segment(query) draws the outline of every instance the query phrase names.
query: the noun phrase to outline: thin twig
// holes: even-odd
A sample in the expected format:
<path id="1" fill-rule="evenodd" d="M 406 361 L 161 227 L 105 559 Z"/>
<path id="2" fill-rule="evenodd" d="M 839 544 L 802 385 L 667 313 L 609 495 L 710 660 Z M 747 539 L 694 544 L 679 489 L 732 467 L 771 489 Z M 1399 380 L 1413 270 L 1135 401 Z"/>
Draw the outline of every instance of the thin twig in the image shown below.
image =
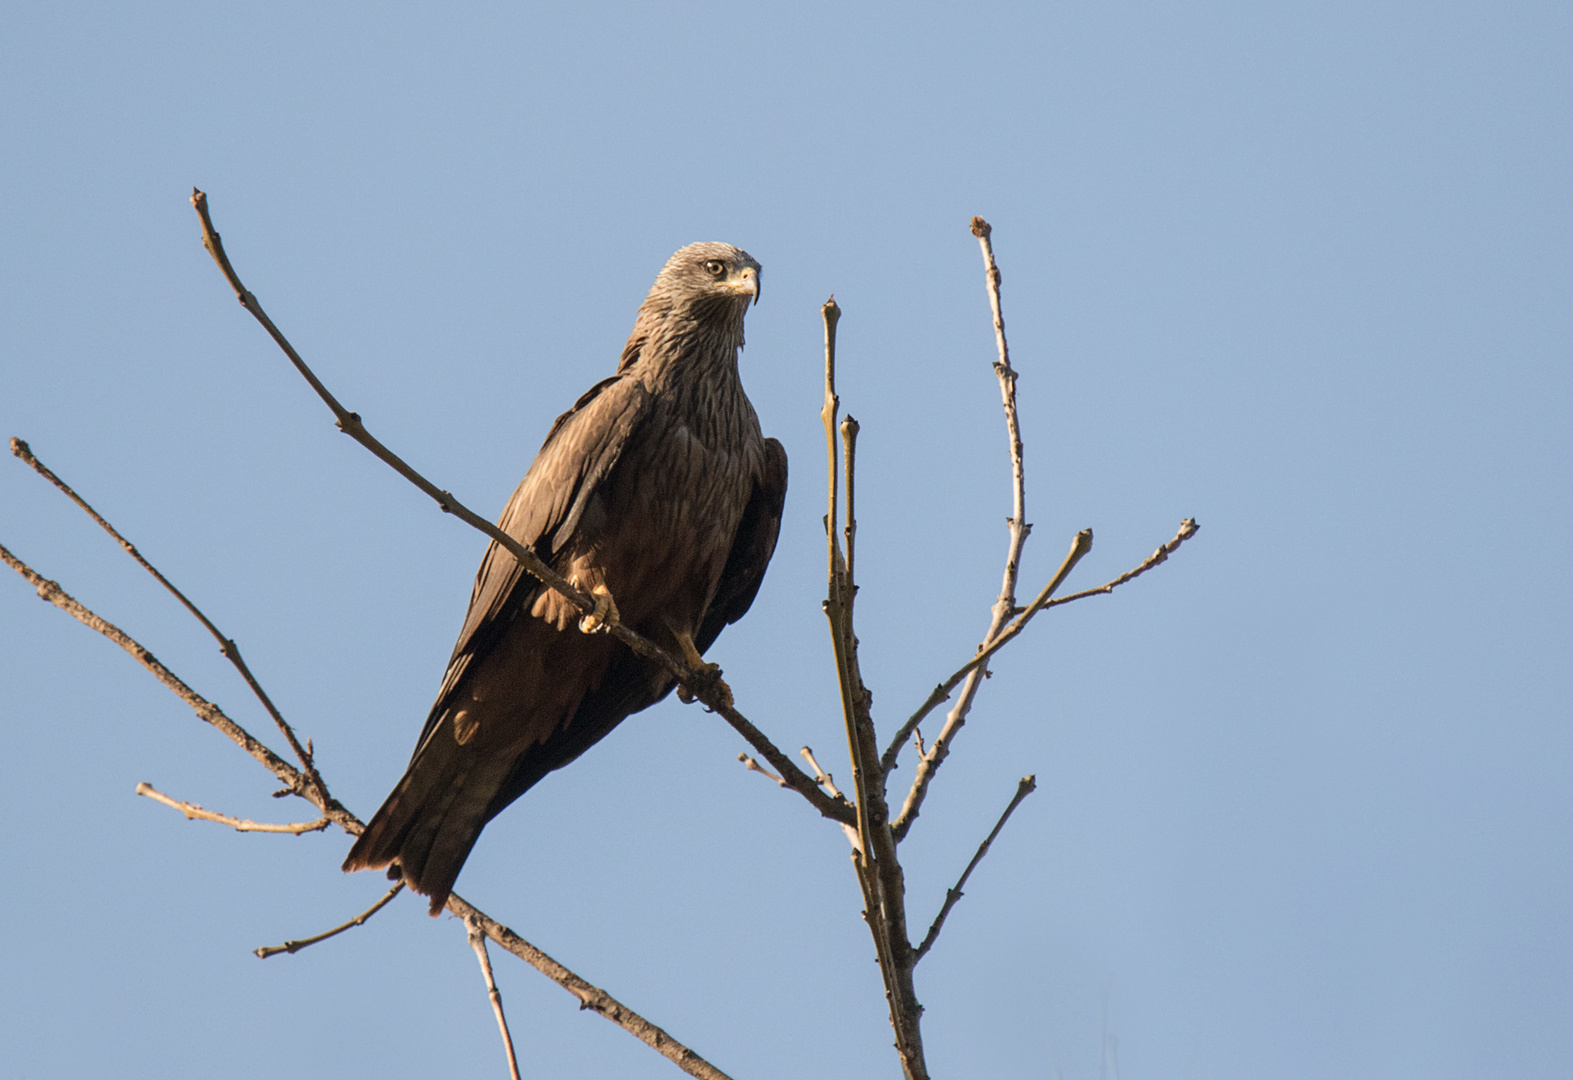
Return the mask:
<path id="1" fill-rule="evenodd" d="M 743 763 L 747 770 L 757 772 L 775 782 L 780 786 L 787 787 L 786 782 L 779 776 L 760 764 L 753 758 L 745 753 L 738 754 L 738 760 Z"/>
<path id="2" fill-rule="evenodd" d="M 309 780 L 326 799 L 327 791 L 315 767 L 311 750 L 299 742 L 294 732 L 255 678 L 242 657 L 236 643 L 221 632 L 194 603 L 143 556 L 134 545 L 117 530 L 69 485 L 36 457 L 27 442 L 13 436 L 9 441 L 12 453 L 74 502 L 117 542 L 122 549 L 150 574 L 185 607 L 219 643 L 223 654 L 238 671 L 286 739 Z"/>
<path id="3" fill-rule="evenodd" d="M 1111 593 L 1115 588 L 1128 582 L 1161 564 L 1199 530 L 1199 525 L 1194 518 L 1188 518 L 1181 523 L 1175 537 L 1160 547 L 1138 566 L 1099 586 L 1045 602 L 1040 607 L 1047 608 L 1059 606 L 1093 596 Z"/>
<path id="4" fill-rule="evenodd" d="M 514 933 L 476 909 L 457 894 L 451 894 L 446 906 L 448 911 L 464 920 L 478 922 L 489 939 L 543 973 L 579 999 L 582 1009 L 591 1010 L 622 1027 L 672 1061 L 690 1075 L 705 1080 L 731 1080 L 727 1075 L 678 1041 L 665 1031 L 637 1014 L 602 990 L 590 984 Z"/>
<path id="5" fill-rule="evenodd" d="M 832 776 L 820 767 L 810 747 L 805 746 L 800 749 L 800 754 L 814 771 L 816 781 L 834 798 L 845 798 L 835 785 Z M 843 830 L 853 848 L 862 851 L 862 842 L 857 829 L 850 825 L 842 825 Z"/>
<path id="6" fill-rule="evenodd" d="M 280 946 L 258 947 L 253 954 L 262 959 L 281 954 L 292 954 L 310 946 L 331 938 L 345 931 L 363 924 L 378 912 L 403 890 L 404 882 L 400 881 L 368 909 L 345 923 L 323 933 L 305 939 L 286 941 Z"/>
<path id="7" fill-rule="evenodd" d="M 1012 813 L 1028 794 L 1035 790 L 1035 776 L 1029 775 L 1020 781 L 1016 793 L 989 834 L 980 845 L 975 854 L 954 886 L 948 890 L 942 907 L 923 940 L 915 951 L 914 963 L 921 959 L 930 949 L 939 935 L 942 926 L 951 909 L 962 896 L 962 889 L 974 869 L 980 862 Z"/>
<path id="8" fill-rule="evenodd" d="M 488 991 L 490 1002 L 501 1033 L 510 1072 L 511 1080 L 521 1080 L 512 1037 L 505 1017 L 501 995 L 496 983 L 486 945 L 486 935 L 480 923 L 475 920 L 466 920 L 467 937 L 472 948 L 476 953 Z"/>
<path id="9" fill-rule="evenodd" d="M 441 509 L 483 533 L 518 560 L 525 570 L 568 599 L 585 615 L 595 611 L 594 601 L 553 570 L 529 547 L 471 511 L 447 491 L 438 488 L 368 432 L 358 414 L 345 409 L 316 376 L 262 308 L 254 295 L 245 289 L 228 258 L 210 217 L 205 193 L 194 189 L 190 200 L 201 221 L 204 244 L 243 306 L 264 328 L 333 413 L 337 426 L 436 502 Z M 747 719 L 724 700 L 718 671 L 698 680 L 685 661 L 619 622 L 608 627 L 608 632 L 640 655 L 661 665 L 672 678 L 688 688 L 695 698 L 728 721 L 784 778 L 788 786 L 808 800 L 823 816 L 842 824 L 853 821 L 852 808 L 829 797 Z"/>
<path id="10" fill-rule="evenodd" d="M 299 835 L 305 833 L 325 830 L 331 823 L 325 816 L 313 822 L 280 824 L 262 823 L 209 811 L 193 803 L 174 799 L 158 791 L 146 782 L 139 782 L 136 788 L 136 794 L 146 797 L 182 812 L 188 820 L 203 820 L 228 825 L 241 832 L 257 832 Z"/>

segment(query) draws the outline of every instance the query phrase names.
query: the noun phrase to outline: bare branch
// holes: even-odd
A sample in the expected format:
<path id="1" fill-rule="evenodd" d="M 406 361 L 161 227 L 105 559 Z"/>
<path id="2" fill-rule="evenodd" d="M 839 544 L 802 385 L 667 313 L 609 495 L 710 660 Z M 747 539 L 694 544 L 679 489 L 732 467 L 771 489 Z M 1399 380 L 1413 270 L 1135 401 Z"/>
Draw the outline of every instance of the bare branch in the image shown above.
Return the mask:
<path id="1" fill-rule="evenodd" d="M 456 894 L 451 894 L 446 909 L 468 923 L 477 922 L 488 938 L 546 975 L 580 1000 L 581 1008 L 591 1010 L 622 1027 L 672 1061 L 690 1075 L 705 1080 L 731 1080 L 727 1075 L 661 1029 L 616 1000 L 604 991 L 588 983 L 504 926 L 486 916 Z"/>
<path id="2" fill-rule="evenodd" d="M 1035 776 L 1029 775 L 1020 781 L 1016 793 L 989 834 L 983 841 L 955 885 L 947 891 L 946 898 L 941 909 L 927 933 L 915 952 L 914 963 L 921 959 L 931 948 L 938 936 L 943 924 L 951 909 L 962 896 L 962 889 L 973 870 L 980 862 L 1012 813 L 1028 794 L 1035 790 Z"/>
<path id="3" fill-rule="evenodd" d="M 1074 539 L 1070 550 L 1059 568 L 1031 606 L 1025 609 L 1011 626 L 983 644 L 971 659 L 932 691 L 928 699 L 913 713 L 892 738 L 883 758 L 887 771 L 894 768 L 897 756 L 906 740 L 933 709 L 946 700 L 955 687 L 987 661 L 1016 635 L 1047 602 L 1080 560 L 1091 550 L 1092 534 L 1090 529 L 1079 532 Z"/>
<path id="4" fill-rule="evenodd" d="M 38 591 L 38 595 L 118 645 L 192 708 L 199 718 L 217 728 L 282 781 L 288 790 L 314 803 L 319 796 L 299 771 L 276 755 L 161 664 L 141 644 L 67 595 L 57 583 L 45 578 L 1 545 L 0 560 L 13 568 Z M 507 927 L 490 918 L 454 894 L 447 903 L 450 911 L 464 919 L 477 918 L 491 939 L 579 997 L 582 1004 L 624 1028 L 701 1080 L 728 1080 L 727 1076 L 655 1025 L 545 955 Z M 318 804 L 325 816 L 352 835 L 361 835 L 365 825 L 331 796 L 325 805 Z M 365 920 L 390 898 L 392 894 L 356 920 L 319 937 L 257 951 L 259 956 L 295 951 Z"/>
<path id="5" fill-rule="evenodd" d="M 1033 602 L 1004 630 L 946 682 L 939 685 L 909 723 L 914 724 L 945 698 L 961 677 L 977 670 L 994 654 L 1016 637 L 1038 612 L 1092 596 L 1105 594 L 1161 564 L 1200 529 L 1195 519 L 1189 518 L 1181 522 L 1176 535 L 1135 568 L 1100 586 L 1061 598 L 1052 598 L 1053 593 L 1085 551 L 1081 549 L 1083 538 L 1089 551 L 1092 537 L 1090 529 L 1079 533 L 1065 562 Z M 901 811 L 892 827 L 898 841 L 904 838 L 917 815 L 928 783 L 948 752 L 950 737 L 965 719 L 953 710 L 943 730 L 928 752 L 920 758 L 917 774 Z"/>
<path id="6" fill-rule="evenodd" d="M 1199 530 L 1199 525 L 1193 517 L 1182 521 L 1174 538 L 1160 547 L 1138 566 L 1099 586 L 1060 598 L 1046 601 L 1040 606 L 1044 608 L 1055 607 L 1093 596 L 1111 593 L 1115 588 L 1128 582 L 1161 564 Z"/>
<path id="7" fill-rule="evenodd" d="M 1004 328 L 1000 296 L 1001 275 L 995 259 L 991 241 L 992 228 L 983 218 L 975 216 L 971 222 L 971 232 L 978 239 L 984 262 L 987 290 L 993 318 L 998 358 L 993 365 L 1000 387 L 1012 473 L 1012 516 L 1008 519 L 1009 539 L 1001 590 L 991 612 L 991 620 L 982 641 L 990 642 L 1010 618 L 1016 607 L 1015 591 L 1022 551 L 1032 527 L 1025 519 L 1024 453 L 1016 400 L 1017 373 L 1011 366 Z M 964 719 L 987 671 L 981 666 L 968 673 L 958 704 L 952 715 Z M 910 721 L 891 743 L 881 761 L 885 774 L 891 771 L 915 723 Z M 946 738 L 943 734 L 935 741 L 938 746 Z"/>
<path id="8" fill-rule="evenodd" d="M 468 940 L 478 959 L 488 991 L 490 1002 L 502 1036 L 510 1072 L 511 1080 L 521 1080 L 512 1038 L 505 1016 L 500 991 L 496 984 L 486 945 L 486 936 L 479 922 L 475 920 L 466 920 Z"/>
<path id="9" fill-rule="evenodd" d="M 119 646 L 189 706 L 199 718 L 216 728 L 276 776 L 288 790 L 312 803 L 327 817 L 353 835 L 359 835 L 363 828 L 362 823 L 335 799 L 318 791 L 301 772 L 279 757 L 216 706 L 195 692 L 161 663 L 140 643 L 66 594 L 57 583 L 45 578 L 1 545 L 0 559 L 15 570 L 35 588 L 41 598 L 59 608 Z"/>
<path id="10" fill-rule="evenodd" d="M 260 832 L 299 835 L 305 833 L 325 830 L 331 822 L 325 816 L 313 822 L 281 824 L 262 823 L 209 811 L 189 802 L 176 800 L 158 791 L 146 782 L 138 782 L 136 794 L 146 797 L 182 812 L 188 820 L 203 820 L 228 825 L 241 832 Z"/>
<path id="11" fill-rule="evenodd" d="M 328 796 L 323 782 L 315 767 L 310 749 L 301 745 L 292 729 L 255 678 L 242 657 L 236 643 L 221 632 L 192 601 L 141 555 L 137 548 L 96 511 L 92 506 L 34 455 L 26 441 L 13 436 L 10 441 L 11 452 L 74 502 L 119 544 L 123 550 L 150 574 L 185 607 L 220 644 L 221 652 L 236 668 L 286 739 L 305 771 L 308 780 L 325 800 Z"/>
<path id="12" fill-rule="evenodd" d="M 354 918 L 328 931 L 305 939 L 286 941 L 280 946 L 260 947 L 253 951 L 255 955 L 262 960 L 280 954 L 292 954 L 310 946 L 331 938 L 349 929 L 362 925 L 391 901 L 404 887 L 404 882 L 399 881 L 371 907 Z"/>
<path id="13" fill-rule="evenodd" d="M 898 1052 L 907 1080 L 927 1080 L 920 1025 L 922 1008 L 917 1000 L 912 977 L 911 947 L 906 928 L 903 876 L 889 827 L 889 814 L 871 714 L 871 696 L 860 675 L 853 612 L 857 589 L 850 559 L 856 531 L 854 504 L 856 423 L 850 416 L 840 428 L 847 483 L 844 530 L 849 552 L 844 557 L 836 528 L 838 503 L 836 450 L 835 331 L 840 312 L 832 297 L 822 308 L 825 326 L 825 398 L 821 418 L 825 429 L 829 475 L 827 516 L 828 594 L 823 606 L 829 625 L 850 755 L 857 816 L 857 839 L 852 856 L 865 902 L 865 912 L 885 987 Z"/>
<path id="14" fill-rule="evenodd" d="M 594 614 L 596 603 L 541 560 L 534 550 L 485 520 L 412 468 L 367 431 L 358 414 L 345 409 L 315 375 L 261 307 L 255 296 L 244 288 L 230 262 L 209 215 L 206 194 L 194 188 L 191 201 L 201 220 L 204 244 L 242 304 L 264 328 L 334 414 L 337 426 L 436 502 L 441 509 L 483 533 L 513 556 L 528 572 L 572 602 L 584 615 Z M 824 816 L 842 824 L 853 820 L 850 808 L 829 798 L 784 754 L 726 701 L 718 670 L 698 680 L 685 661 L 619 622 L 607 627 L 609 633 L 641 656 L 655 661 L 706 706 L 726 719 L 786 780 L 788 786 L 802 795 Z"/>

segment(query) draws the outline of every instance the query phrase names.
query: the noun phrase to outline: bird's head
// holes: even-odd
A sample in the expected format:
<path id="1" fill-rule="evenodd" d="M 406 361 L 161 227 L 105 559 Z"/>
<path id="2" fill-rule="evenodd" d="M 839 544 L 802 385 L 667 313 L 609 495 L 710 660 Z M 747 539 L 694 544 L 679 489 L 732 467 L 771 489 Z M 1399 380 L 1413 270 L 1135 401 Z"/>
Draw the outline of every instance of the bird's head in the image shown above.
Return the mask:
<path id="1" fill-rule="evenodd" d="M 702 242 L 689 245 L 676 252 L 667 262 L 657 278 L 656 289 L 666 294 L 679 306 L 706 306 L 718 300 L 739 302 L 739 307 L 746 307 L 749 302 L 757 303 L 760 293 L 760 264 L 744 251 L 729 244 L 717 242 Z"/>

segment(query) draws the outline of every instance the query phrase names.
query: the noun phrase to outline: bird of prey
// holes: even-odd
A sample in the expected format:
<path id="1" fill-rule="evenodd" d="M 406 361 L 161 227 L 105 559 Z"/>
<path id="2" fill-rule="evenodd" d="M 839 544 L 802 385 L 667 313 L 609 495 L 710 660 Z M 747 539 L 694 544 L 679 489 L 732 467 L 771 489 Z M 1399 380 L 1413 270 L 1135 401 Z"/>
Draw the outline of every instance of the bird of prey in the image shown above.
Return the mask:
<path id="1" fill-rule="evenodd" d="M 678 250 L 663 267 L 638 312 L 615 375 L 594 385 L 555 424 L 497 524 L 599 603 L 589 616 L 529 574 L 495 542 L 484 554 L 457 644 L 407 770 L 343 863 L 346 871 L 386 867 L 429 898 L 432 915 L 439 913 L 485 823 L 549 773 L 575 759 L 628 716 L 661 700 L 674 686 L 665 669 L 597 630 L 614 619 L 708 671 L 702 656 L 724 628 L 749 610 L 775 547 L 788 477 L 783 445 L 764 436 L 737 372 L 747 307 L 760 296 L 760 265 L 744 251 L 724 243 L 696 243 Z"/>

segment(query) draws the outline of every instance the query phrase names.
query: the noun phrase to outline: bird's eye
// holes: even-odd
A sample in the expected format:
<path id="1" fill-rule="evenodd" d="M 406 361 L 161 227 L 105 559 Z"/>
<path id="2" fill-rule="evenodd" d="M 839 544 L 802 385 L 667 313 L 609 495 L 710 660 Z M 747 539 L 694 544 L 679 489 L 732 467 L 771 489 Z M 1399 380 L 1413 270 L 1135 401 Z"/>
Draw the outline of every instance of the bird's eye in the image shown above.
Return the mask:
<path id="1" fill-rule="evenodd" d="M 705 268 L 712 276 L 721 277 L 725 272 L 725 266 L 720 260 L 710 260 L 705 263 Z"/>

